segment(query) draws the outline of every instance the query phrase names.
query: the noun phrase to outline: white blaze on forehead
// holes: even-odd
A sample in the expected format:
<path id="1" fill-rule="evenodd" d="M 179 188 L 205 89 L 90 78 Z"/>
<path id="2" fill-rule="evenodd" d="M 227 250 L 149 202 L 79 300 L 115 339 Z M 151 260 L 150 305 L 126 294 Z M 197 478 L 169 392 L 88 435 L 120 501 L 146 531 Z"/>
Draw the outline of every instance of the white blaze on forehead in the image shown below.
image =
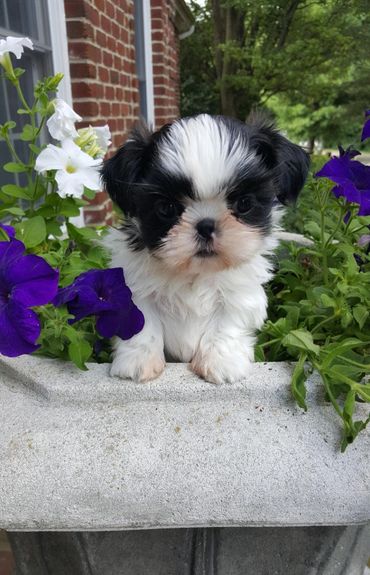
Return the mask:
<path id="1" fill-rule="evenodd" d="M 236 135 L 234 141 L 232 134 L 223 123 L 208 115 L 204 114 L 193 118 L 177 121 L 169 128 L 169 132 L 165 140 L 161 142 L 159 152 L 159 160 L 166 171 L 175 175 L 184 175 L 192 181 L 197 195 L 201 198 L 212 197 L 226 185 L 230 185 L 237 174 L 242 170 L 248 171 L 248 165 L 253 159 L 255 154 L 247 149 L 245 142 L 240 136 Z"/>

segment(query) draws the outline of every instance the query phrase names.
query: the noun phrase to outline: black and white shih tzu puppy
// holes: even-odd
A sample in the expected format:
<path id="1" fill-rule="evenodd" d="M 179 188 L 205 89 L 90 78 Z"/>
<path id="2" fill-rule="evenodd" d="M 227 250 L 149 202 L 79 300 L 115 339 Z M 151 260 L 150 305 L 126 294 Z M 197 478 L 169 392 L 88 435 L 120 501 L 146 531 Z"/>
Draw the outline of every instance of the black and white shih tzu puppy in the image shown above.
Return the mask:
<path id="1" fill-rule="evenodd" d="M 111 231 L 107 241 L 112 254 L 112 267 L 122 267 L 135 302 L 145 315 L 145 325 L 141 332 L 128 341 L 115 339 L 111 375 L 143 382 L 156 378 L 164 369 L 166 360 L 190 363 L 191 370 L 207 381 L 217 383 L 232 382 L 245 378 L 254 356 L 255 333 L 266 318 L 267 300 L 263 286 L 271 277 L 271 264 L 266 257 L 276 246 L 279 215 L 278 204 L 295 200 L 305 180 L 309 163 L 307 154 L 298 146 L 290 142 L 269 125 L 257 119 L 246 124 L 231 118 L 204 114 L 174 121 L 153 134 L 143 127 L 136 129 L 127 141 L 103 167 L 102 177 L 107 191 L 126 215 L 122 229 Z"/>

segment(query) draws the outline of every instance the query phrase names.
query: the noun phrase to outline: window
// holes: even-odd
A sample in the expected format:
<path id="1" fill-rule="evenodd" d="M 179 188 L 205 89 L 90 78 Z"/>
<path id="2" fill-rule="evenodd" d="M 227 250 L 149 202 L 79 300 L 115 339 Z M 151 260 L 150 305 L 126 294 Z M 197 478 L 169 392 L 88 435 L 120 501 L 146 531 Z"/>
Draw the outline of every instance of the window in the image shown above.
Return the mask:
<path id="1" fill-rule="evenodd" d="M 64 6 L 63 1 L 47 0 L 0 0 L 0 39 L 10 35 L 30 37 L 33 42 L 35 50 L 31 51 L 26 48 L 19 63 L 12 57 L 15 66 L 24 68 L 27 72 L 21 77 L 22 89 L 28 102 L 33 102 L 33 89 L 38 80 L 48 75 L 58 72 L 64 73 L 64 78 L 59 87 L 58 95 L 72 105 L 71 91 Z M 18 115 L 17 110 L 19 106 L 18 98 L 15 98 L 15 90 L 11 84 L 2 77 L 0 72 L 0 124 L 11 118 L 16 121 L 18 132 L 12 132 L 12 138 L 13 144 L 19 156 L 26 159 L 28 152 L 27 144 L 19 138 L 23 125 L 28 122 L 28 116 Z M 15 181 L 22 186 L 24 175 L 9 174 L 0 169 L 0 186 Z M 3 164 L 11 160 L 10 154 L 4 141 L 0 143 L 0 156 Z"/>
<path id="2" fill-rule="evenodd" d="M 50 37 L 46 0 L 40 0 L 26 1 L 22 0 L 0 0 L 0 37 L 5 37 L 9 35 L 30 37 L 34 44 L 34 51 L 32 52 L 26 49 L 19 64 L 14 65 L 24 68 L 27 72 L 21 77 L 23 91 L 28 102 L 33 102 L 33 88 L 37 81 L 44 76 L 53 73 Z M 11 135 L 13 145 L 21 158 L 26 158 L 28 153 L 27 143 L 21 141 L 19 137 L 23 125 L 29 121 L 28 116 L 17 114 L 17 110 L 20 106 L 14 87 L 2 77 L 0 81 L 0 124 L 11 118 L 17 121 L 17 132 L 13 131 Z M 9 174 L 1 169 L 0 174 L 0 185 L 11 182 L 22 184 L 24 176 Z M 4 141 L 0 142 L 0 155 L 3 164 L 12 159 Z"/>

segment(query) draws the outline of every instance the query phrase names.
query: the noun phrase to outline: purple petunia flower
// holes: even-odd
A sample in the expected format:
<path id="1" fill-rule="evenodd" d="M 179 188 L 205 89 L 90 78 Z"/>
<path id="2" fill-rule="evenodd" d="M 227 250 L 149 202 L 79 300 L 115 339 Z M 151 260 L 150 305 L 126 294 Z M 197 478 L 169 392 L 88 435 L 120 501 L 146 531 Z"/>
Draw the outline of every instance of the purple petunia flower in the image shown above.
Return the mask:
<path id="1" fill-rule="evenodd" d="M 344 196 L 348 202 L 359 204 L 359 210 L 358 215 L 363 216 L 370 215 L 370 166 L 365 165 L 360 162 L 352 159 L 360 153 L 349 148 L 345 151 L 339 147 L 340 157 L 332 157 L 315 176 L 318 177 L 325 177 L 331 180 L 337 184 L 332 190 L 336 197 Z"/>
<path id="2" fill-rule="evenodd" d="M 0 242 L 0 353 L 7 356 L 12 357 L 30 353 L 38 349 L 36 342 L 40 334 L 41 327 L 37 314 L 28 307 L 46 304 L 53 299 L 57 291 L 59 274 L 42 258 L 35 255 L 24 255 L 25 247 L 23 243 L 15 239 Z"/>
<path id="3" fill-rule="evenodd" d="M 70 286 L 60 290 L 53 302 L 57 307 L 67 303 L 68 311 L 76 317 L 69 321 L 72 323 L 93 314 L 97 316 L 96 328 L 100 335 L 107 338 L 118 336 L 122 339 L 128 339 L 141 331 L 144 325 L 144 318 L 142 312 L 136 307 L 131 298 L 131 292 L 125 283 L 122 267 L 104 270 L 90 270 L 81 274 Z"/>
<path id="4" fill-rule="evenodd" d="M 15 229 L 11 226 L 1 223 L 0 224 L 0 228 L 1 228 L 6 232 L 10 239 L 15 237 Z"/>
<path id="5" fill-rule="evenodd" d="M 360 247 L 365 247 L 370 244 L 370 235 L 368 234 L 364 234 L 366 235 L 362 235 L 358 240 L 358 242 L 357 242 Z"/>
<path id="6" fill-rule="evenodd" d="M 365 122 L 362 133 L 361 140 L 362 142 L 370 137 L 370 110 L 367 110 L 365 113 L 365 118 L 368 118 Z"/>

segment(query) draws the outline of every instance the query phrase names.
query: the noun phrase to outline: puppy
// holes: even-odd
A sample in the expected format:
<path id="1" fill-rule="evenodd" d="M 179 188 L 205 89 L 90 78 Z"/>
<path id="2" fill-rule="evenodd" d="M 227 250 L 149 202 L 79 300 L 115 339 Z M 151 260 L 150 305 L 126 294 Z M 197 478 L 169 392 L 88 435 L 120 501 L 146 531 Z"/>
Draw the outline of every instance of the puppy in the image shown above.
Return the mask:
<path id="1" fill-rule="evenodd" d="M 308 155 L 298 146 L 290 142 L 271 126 L 258 119 L 247 124 L 231 118 L 203 114 L 174 121 L 152 134 L 143 126 L 135 130 L 129 139 L 104 166 L 101 175 L 107 191 L 125 214 L 123 228 L 110 231 L 107 244 L 112 254 L 112 267 L 122 267 L 136 304 L 144 313 L 145 325 L 142 332 L 127 341 L 115 339 L 111 375 L 143 382 L 156 378 L 162 373 L 166 360 L 188 362 L 194 373 L 212 383 L 233 382 L 246 376 L 254 355 L 255 331 L 261 327 L 266 317 L 267 301 L 263 286 L 271 277 L 271 265 L 266 257 L 277 244 L 276 233 L 279 217 L 278 204 L 295 200 L 304 183 L 309 164 Z"/>

